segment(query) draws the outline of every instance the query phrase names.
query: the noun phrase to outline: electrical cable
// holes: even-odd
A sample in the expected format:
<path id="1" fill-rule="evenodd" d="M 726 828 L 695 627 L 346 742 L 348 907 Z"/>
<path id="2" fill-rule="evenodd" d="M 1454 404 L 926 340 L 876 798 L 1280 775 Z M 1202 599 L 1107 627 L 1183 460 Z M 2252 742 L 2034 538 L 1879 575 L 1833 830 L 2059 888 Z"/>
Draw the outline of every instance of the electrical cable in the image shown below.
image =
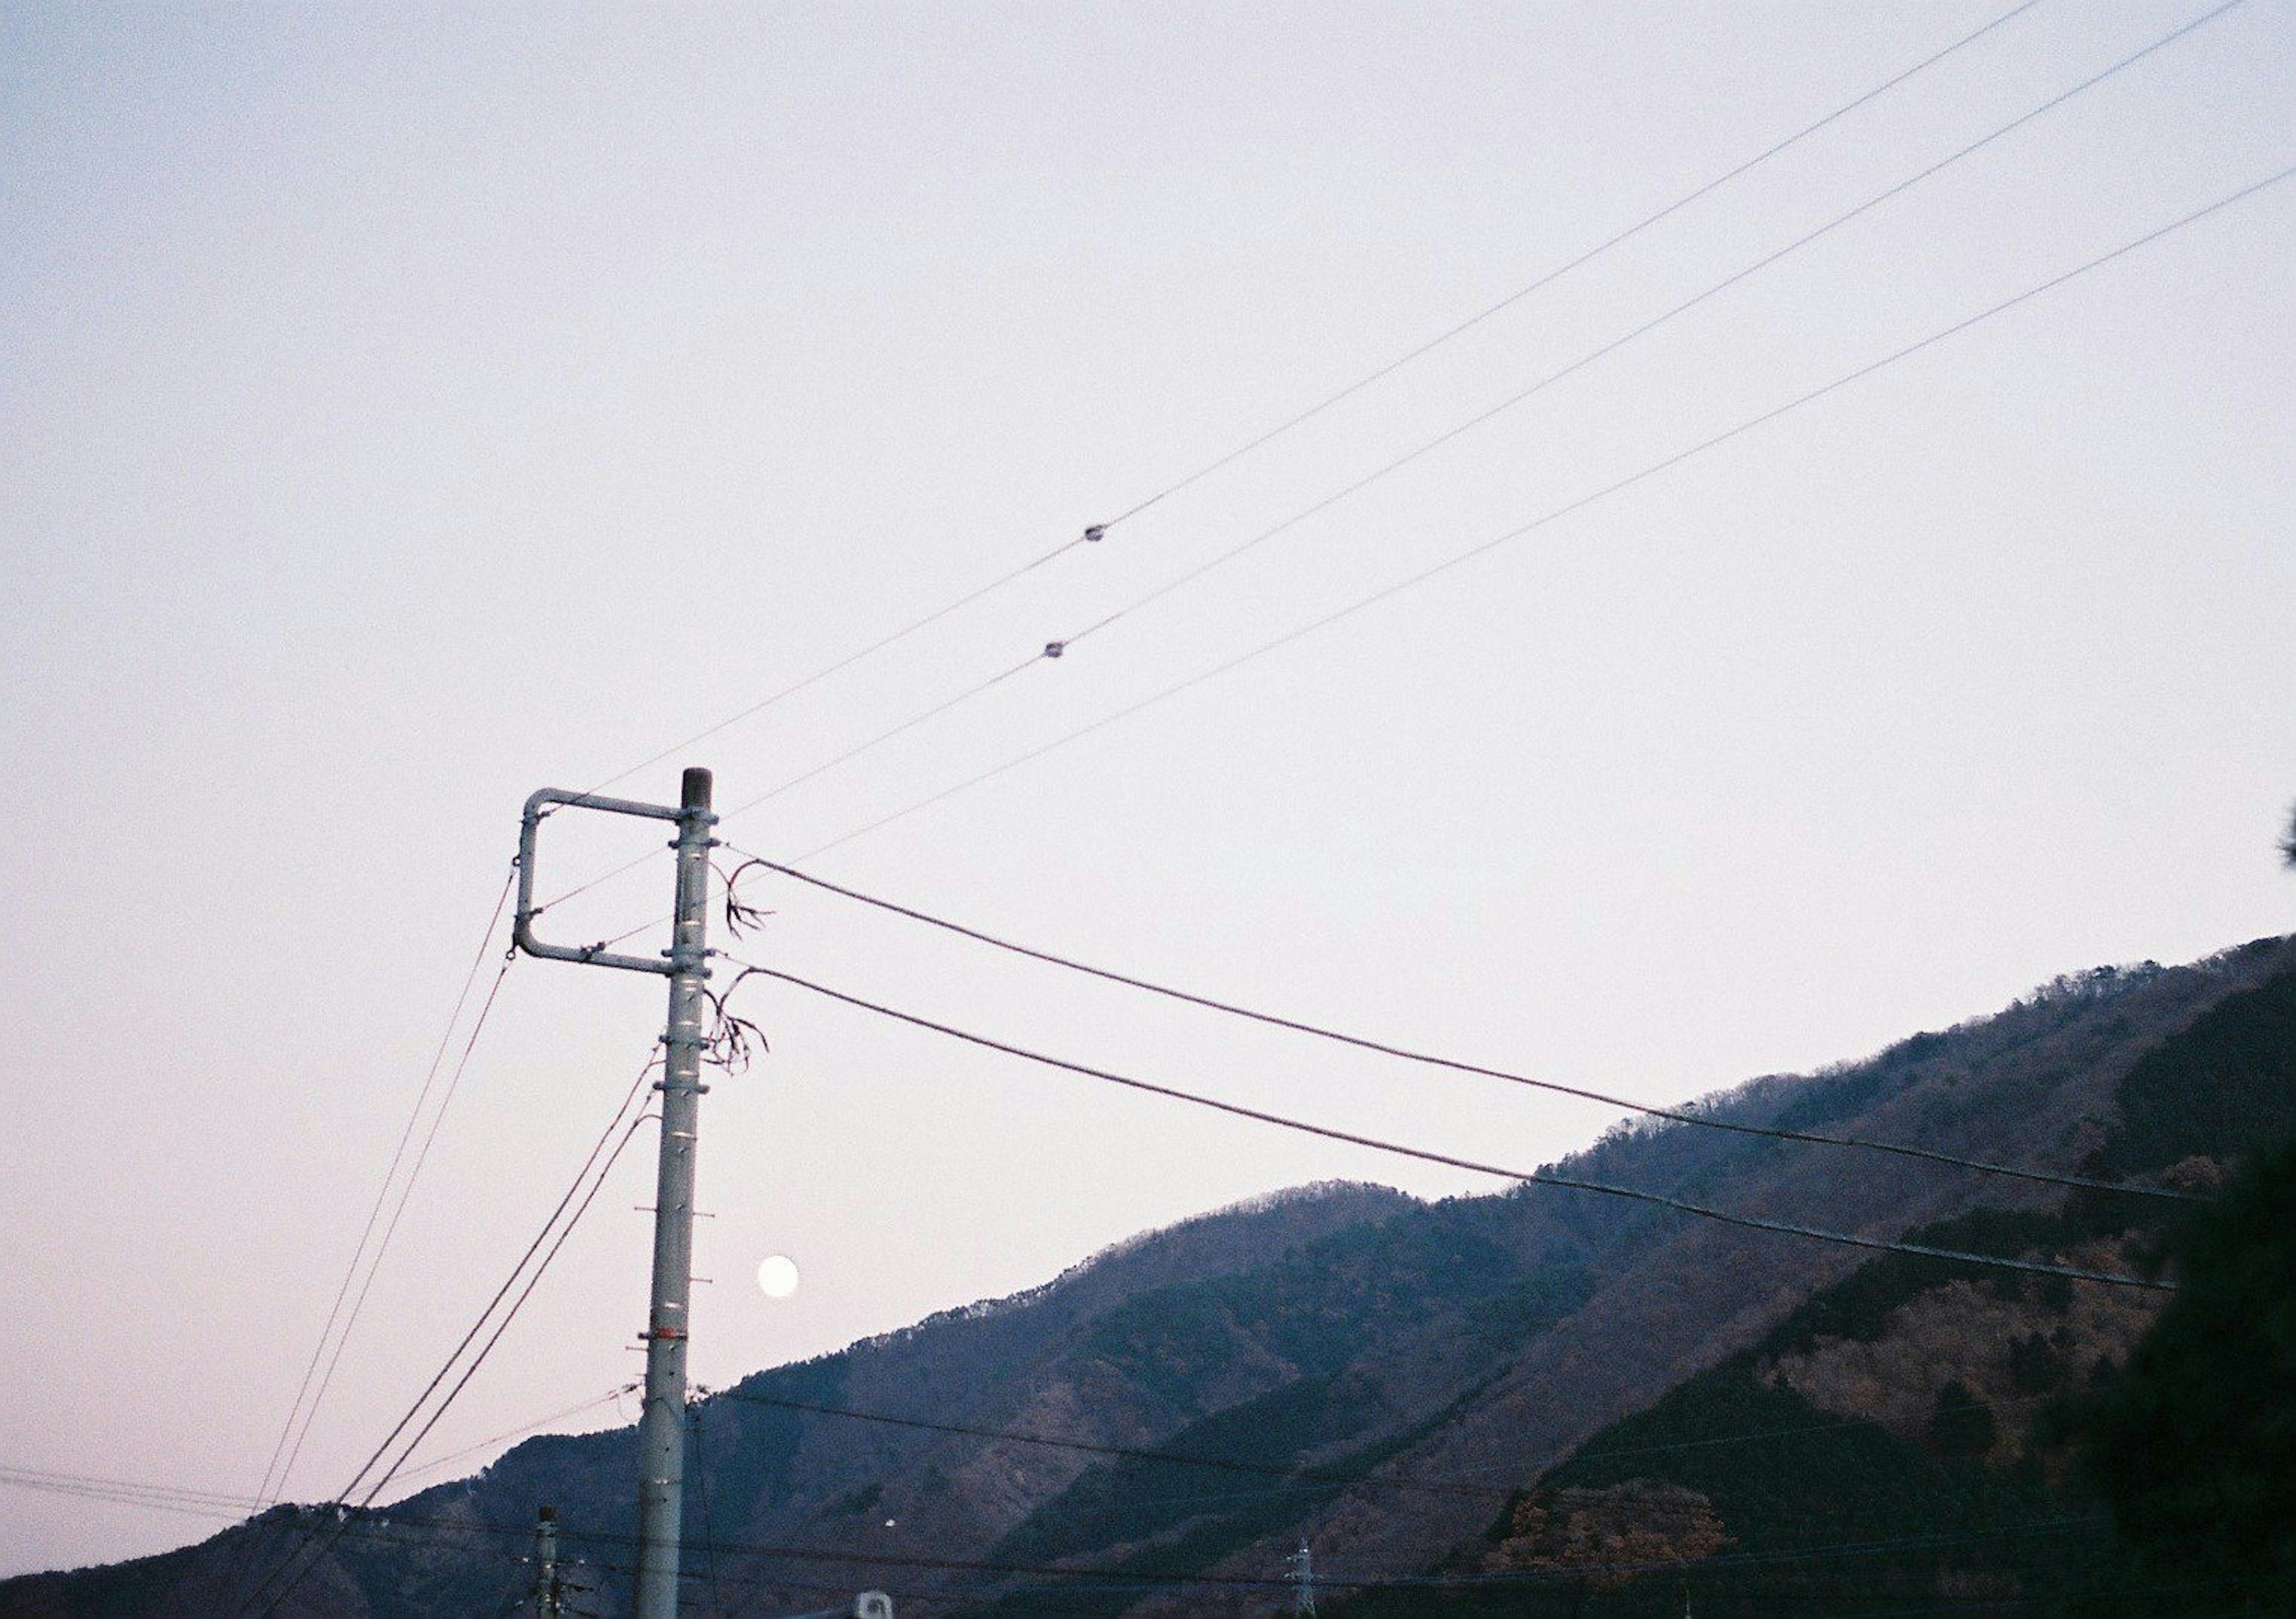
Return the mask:
<path id="1" fill-rule="evenodd" d="M 221 1492 L 0 1464 L 0 1487 L 16 1488 L 206 1516 L 240 1519 L 264 1505 L 258 1498 Z"/>
<path id="2" fill-rule="evenodd" d="M 496 901 L 405 1125 L 324 1323 L 257 1492 L 258 1504 L 273 1500 L 274 1474 L 278 1476 L 279 1493 L 284 1494 L 287 1473 L 281 1466 L 281 1457 L 287 1450 L 319 1362 L 325 1352 L 407 1148 L 429 1098 L 514 883 L 516 873 L 514 863 Z"/>
<path id="3" fill-rule="evenodd" d="M 1906 1549 L 1936 1549 L 2011 1539 L 2061 1534 L 2108 1524 L 2108 1514 L 2075 1515 L 1978 1530 L 1946 1530 L 1715 1556 L 1690 1562 L 1676 1559 L 1590 1563 L 1562 1569 L 1509 1570 L 1476 1574 L 1362 1578 L 1318 1574 L 1317 1584 L 1347 1589 L 1458 1589 L 1569 1581 L 1587 1577 L 1670 1572 L 1688 1566 L 1707 1570 L 1875 1555 Z M 686 1538 L 680 1549 L 712 1556 L 719 1552 L 764 1561 L 877 1565 L 1101 1582 L 1091 1586 L 1071 1584 L 1062 1589 L 1105 1590 L 1168 1589 L 1193 1586 L 1281 1586 L 1283 1580 L 1245 1575 L 1130 1574 L 1111 1577 L 1111 1571 L 988 1559 L 933 1558 L 896 1553 Z M 390 1510 L 373 1521 L 355 1513 L 336 1525 L 344 1534 L 389 1543 L 390 1531 L 403 1531 L 402 1546 L 423 1535 L 460 1541 L 468 1549 L 531 1534 L 528 1529 Z M 802 1583 L 770 1577 L 723 1575 L 719 1582 L 729 1586 L 839 1592 L 849 1587 Z M 570 1544 L 634 1545 L 636 1538 L 625 1533 L 565 1531 Z M 605 1573 L 633 1574 L 633 1566 L 602 1560 L 593 1565 Z M 710 1577 L 700 1570 L 685 1569 L 680 1578 L 699 1582 Z"/>
<path id="4" fill-rule="evenodd" d="M 713 1398 L 803 1415 L 830 1417 L 871 1425 L 1052 1449 L 1119 1460 L 1142 1461 L 1276 1478 L 1316 1486 L 1339 1485 L 1405 1489 L 1479 1499 L 1506 1499 L 1519 1492 L 1521 1484 L 1473 1484 L 1460 1480 L 1386 1475 L 1376 1469 L 1349 1470 L 1280 1466 L 1147 1447 L 1118 1445 L 972 1424 L 898 1416 L 879 1411 L 775 1397 L 734 1388 L 718 1391 Z M 1870 1417 L 1753 1430 L 1698 1439 L 1628 1447 L 1570 1451 L 1561 1460 L 1585 1461 L 1638 1457 L 1880 1427 L 1887 1431 L 1888 1425 Z M 2051 1394 L 1935 1406 L 1935 1411 L 1994 1410 L 2043 1402 L 2059 1396 Z"/>
<path id="5" fill-rule="evenodd" d="M 1723 173 L 1705 182 L 1620 232 L 1300 412 L 1110 519 L 1108 527 L 1136 516 L 1257 450 L 1488 320 L 1532 294 L 1599 258 L 1950 56 L 2031 9 L 2039 0 L 2026 1 Z"/>
<path id="6" fill-rule="evenodd" d="M 775 693 L 585 789 L 586 794 L 594 794 L 761 712 L 899 642 L 1054 560 L 1077 546 L 1098 540 L 1103 525 L 1095 527 L 976 588 L 908 625 L 780 690 Z"/>
<path id="7" fill-rule="evenodd" d="M 398 1189 L 398 1200 L 370 1255 L 368 1244 L 430 1093 L 518 874 L 514 858 L 496 901 L 390 1164 L 304 1375 L 258 1491 L 258 1509 L 284 1495 L 294 1467 L 332 1385 L 381 1265 L 494 1006 L 512 960 L 506 957 L 469 1029 L 464 1044 L 414 1161 Z M 250 1538 L 237 1549 L 221 1582 L 225 1590 L 236 1588 L 248 1573 L 248 1559 L 256 1554 L 256 1541 Z M 347 1316 L 342 1316 L 344 1300 L 365 1259 L 366 1268 Z M 305 1397 L 322 1354 L 327 1364 L 306 1407 Z"/>
<path id="8" fill-rule="evenodd" d="M 2039 4 L 2039 0 L 2026 0 L 1698 186 L 1619 232 L 1308 407 L 1061 545 L 988 582 L 911 623 L 586 789 L 593 794 L 681 752 L 883 650 L 1059 558 L 1078 545 L 1099 541 L 1109 531 L 1258 450 L 1615 249 L 2003 27 Z"/>
<path id="9" fill-rule="evenodd" d="M 281 1475 L 282 1491 L 308 1434 L 313 1416 L 331 1386 L 350 1335 L 363 1310 L 383 1257 L 388 1249 L 469 1065 L 478 1040 L 490 1015 L 504 982 L 516 961 L 515 953 L 506 955 L 470 1030 L 463 1050 L 383 1232 L 305 1421 Z"/>
<path id="10" fill-rule="evenodd" d="M 1353 1590 L 1454 1590 L 1564 1583 L 1590 1577 L 1704 1571 L 1852 1558 L 1908 1550 L 1938 1550 L 2014 1540 L 2060 1536 L 2110 1524 L 2110 1516 L 2093 1512 L 1976 1529 L 1949 1529 L 1716 1555 L 1702 1558 L 1589 1561 L 1567 1567 L 1502 1570 L 1483 1573 L 1368 1577 L 1318 1573 L 1317 1586 Z M 887 1551 L 688 1538 L 680 1541 L 681 1551 L 734 1555 L 762 1562 L 812 1563 L 1058 1578 L 1072 1592 L 1219 1588 L 1286 1589 L 1291 1582 L 1280 1577 L 1204 1573 L 1193 1574 L 1113 1571 L 986 1558 L 942 1558 Z M 370 1526 L 353 1517 L 347 1525 L 379 1539 L 378 1529 L 430 1530 L 475 1547 L 488 1539 L 526 1538 L 530 1530 L 394 1512 L 389 1519 Z M 772 1576 L 723 1576 L 722 1584 L 748 1589 L 846 1592 L 849 1585 L 817 1585 Z M 634 1546 L 636 1536 L 625 1533 L 567 1531 L 569 1541 L 600 1546 Z M 631 1574 L 634 1566 L 602 1558 L 591 1565 L 603 1572 Z M 680 1579 L 701 1582 L 706 1575 L 685 1568 Z"/>
<path id="11" fill-rule="evenodd" d="M 2224 0 L 2220 5 L 1812 231 L 1734 273 L 1693 297 L 1597 348 L 1475 415 L 1067 636 L 1046 643 L 1042 652 L 974 683 L 875 736 L 725 812 L 726 816 L 739 815 L 783 795 L 908 732 L 974 699 L 1043 660 L 1058 658 L 1078 642 L 1243 555 L 1526 401 L 1552 386 L 1692 310 L 2045 114 L 2247 0 Z M 1301 416 L 1128 511 L 1134 515 L 1390 372 L 1595 257 L 1890 86 L 1887 84 L 1337 395 Z M 650 851 L 556 895 L 536 912 L 555 905 L 648 863 L 655 856 Z M 2013 11 L 1890 83 L 1891 86 L 2018 14 Z M 646 765 L 669 756 L 735 722 L 724 722 L 644 762 Z M 1087 535 L 1095 537 L 1121 518 L 1093 528 Z M 738 720 L 779 699 L 773 699 L 737 716 Z M 1061 553 L 1054 551 L 1033 564 L 1035 567 Z M 623 777 L 610 778 L 605 786 Z"/>
<path id="12" fill-rule="evenodd" d="M 764 793 L 719 814 L 721 821 L 757 808 L 982 694 L 1034 666 L 1040 659 L 1033 656 L 981 681 L 927 710 L 918 714 L 824 762 L 811 767 Z M 530 914 L 537 918 L 545 911 L 658 858 L 658 851 L 651 851 L 601 873 L 535 907 Z M 610 944 L 629 936 L 625 934 L 603 943 Z"/>
<path id="13" fill-rule="evenodd" d="M 2289 179 L 2296 168 L 2281 169 L 2028 289 L 1631 473 L 1366 595 L 1161 690 L 804 852 L 797 857 L 805 861 L 851 843 L 1105 729 L 1404 593 L 1452 569 L 1670 470 L 1949 339 Z"/>
<path id="14" fill-rule="evenodd" d="M 619 1401 L 619 1397 L 642 1386 L 642 1380 L 621 1385 L 603 1394 L 401 1471 L 398 1476 L 401 1482 L 437 1471 L 507 1440 L 521 1438 L 598 1406 Z"/>
<path id="15" fill-rule="evenodd" d="M 1196 565 L 1064 637 L 1053 640 L 1037 654 L 957 692 L 895 726 L 726 812 L 724 819 L 744 814 L 979 697 L 1042 661 L 1060 658 L 1084 640 L 1163 599 L 1530 399 L 1550 386 L 1603 359 L 2066 103 L 2247 2 L 2221 0 L 2221 4 L 1987 134 L 1609 341 L 1259 532 Z M 653 858 L 649 854 L 551 901 L 553 904 Z"/>
<path id="16" fill-rule="evenodd" d="M 2244 4 L 2248 0 L 2224 0 L 2217 6 L 1969 143 L 1620 335 L 1588 351 L 1565 365 L 1250 537 L 1234 545 L 1052 644 L 1064 652 L 1092 635 L 1238 559 L 1264 544 L 1541 393 L 1549 387 L 1609 356 L 1966 159 Z"/>
<path id="17" fill-rule="evenodd" d="M 623 1151 L 648 1115 L 633 1120 L 611 1150 L 589 1189 L 491 1335 L 423 1424 L 408 1441 L 398 1460 L 371 1484 L 358 1505 L 364 1509 L 391 1482 L 407 1458 L 445 1415 L 502 1338 L 594 1200 Z M 302 1569 L 264 1607 L 260 1619 L 268 1619 L 328 1554 L 331 1544 L 318 1547 Z"/>
<path id="18" fill-rule="evenodd" d="M 729 904 L 737 904 L 731 888 L 751 864 L 837 895 L 1031 960 L 1208 1010 L 1417 1064 L 1495 1079 L 1614 1107 L 1635 1114 L 1696 1127 L 1802 1144 L 1821 1145 L 1900 1156 L 2032 1182 L 2194 1203 L 2207 1199 L 2174 1190 L 2020 1167 L 1901 1143 L 1740 1123 L 1704 1114 L 1645 1104 L 1595 1090 L 1421 1051 L 1171 987 L 1018 943 L 831 881 L 729 844 L 725 846 L 747 861 L 727 879 Z"/>
<path id="19" fill-rule="evenodd" d="M 791 1412 L 853 1419 L 868 1424 L 1035 1446 L 1117 1460 L 1156 1462 L 1324 1485 L 1371 1484 L 1480 1499 L 1506 1497 L 1511 1486 L 1449 1484 L 1436 1481 L 1379 1478 L 1371 1474 L 1255 1463 L 1238 1460 L 1084 1441 L 945 1421 L 893 1416 L 889 1414 L 777 1398 L 733 1390 L 721 1390 L 715 1397 Z"/>
<path id="20" fill-rule="evenodd" d="M 1082 1076 L 1339 1142 L 1507 1181 L 1556 1187 L 1629 1200 L 1734 1226 L 1875 1251 L 1899 1253 L 1999 1270 L 2162 1292 L 2175 1291 L 2173 1284 L 2145 1277 L 1977 1254 L 1913 1242 L 1866 1237 L 1723 1210 L 1658 1193 L 1543 1171 L 1526 1172 L 1398 1143 L 1226 1100 L 1047 1055 L 855 996 L 779 970 L 730 958 L 744 973 L 786 984 L 844 1004 L 968 1043 Z"/>
<path id="21" fill-rule="evenodd" d="M 1514 1570 L 1486 1574 L 1365 1577 L 1316 1574 L 1317 1586 L 1357 1590 L 1468 1589 L 1569 1582 L 1591 1576 L 1644 1574 L 1877 1555 L 1898 1549 L 1935 1549 L 2032 1536 L 2059 1535 L 2107 1523 L 2107 1516 L 2095 1513 L 1978 1530 L 1945 1531 L 1759 1552 L 1725 1553 L 1708 1558 L 1591 1562 L 1564 1569 Z M 720 1541 L 715 1549 L 758 1560 L 1006 1574 L 1106 1582 L 1097 1589 L 1170 1590 L 1193 1587 L 1287 1589 L 1292 1582 L 1281 1577 L 1206 1573 L 1189 1574 L 1097 1569 L 1011 1561 Z M 630 1543 L 634 1536 L 601 1533 L 591 1538 L 604 1543 Z M 727 1576 L 729 1585 L 758 1585 L 763 1581 Z M 701 1544 L 690 1537 L 680 1543 L 682 1550 L 699 1551 Z M 602 1562 L 601 1566 L 615 1572 L 632 1572 L 627 1566 Z"/>
<path id="22" fill-rule="evenodd" d="M 609 1154 L 606 1146 L 640 1094 L 645 1079 L 660 1060 L 657 1054 L 645 1064 L 541 1229 L 475 1321 L 405 1413 L 334 1500 L 344 1507 L 423 1409 L 510 1294 L 545 1242 L 551 1244 L 485 1344 L 391 1465 L 370 1484 L 357 1506 L 363 1509 L 387 1486 L 479 1370 L 531 1294 L 584 1214 L 646 1115 L 632 1119 Z M 322 1545 L 262 1609 L 263 1615 L 272 1614 L 327 1553 Z M 242 1613 L 277 1583 L 296 1556 L 292 1551 L 238 1608 Z M 560 1222 L 579 1193 L 580 1200 L 561 1228 Z M 586 1178 L 591 1181 L 586 1194 L 581 1190 Z"/>

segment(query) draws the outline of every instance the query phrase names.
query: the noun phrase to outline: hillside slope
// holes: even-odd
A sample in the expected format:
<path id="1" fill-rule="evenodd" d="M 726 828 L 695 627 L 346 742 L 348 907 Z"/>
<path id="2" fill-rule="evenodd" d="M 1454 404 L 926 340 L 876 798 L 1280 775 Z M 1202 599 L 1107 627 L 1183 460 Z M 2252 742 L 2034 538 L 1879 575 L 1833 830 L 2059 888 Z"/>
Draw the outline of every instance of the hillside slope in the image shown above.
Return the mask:
<path id="1" fill-rule="evenodd" d="M 699 1403 L 689 1511 L 691 1610 L 792 1613 L 867 1584 L 893 1590 L 914 1614 L 1265 1613 L 1288 1551 L 1308 1536 L 1323 1570 L 1344 1578 L 1495 1571 L 1538 1557 L 1571 1513 L 1521 1522 L 1527 1489 L 1618 1425 L 1722 1378 L 1716 1411 L 1751 1402 L 1742 1427 L 1874 1419 L 1884 1438 L 1926 1427 L 1948 1380 L 1991 1405 L 2014 1378 L 2126 1342 L 2144 1306 L 2082 1286 L 2055 1320 L 1969 1277 L 1919 1276 L 1875 1336 L 1797 1332 L 1872 1292 L 1861 1251 L 1710 1223 L 1613 1198 L 1538 1186 L 1428 1205 L 1379 1188 L 1334 1185 L 1201 1218 L 1099 1256 L 1044 1288 L 751 1378 Z M 2296 993 L 2296 943 L 2268 939 L 2182 969 L 2103 969 L 2060 980 L 2003 1011 L 1812 1076 L 1764 1078 L 1700 1105 L 1717 1118 L 1894 1140 L 2030 1167 L 2153 1180 L 2296 1125 L 2296 1026 L 2254 1010 Z M 514 1600 L 536 1506 L 555 1504 L 570 1549 L 599 1571 L 594 1607 L 613 1619 L 627 1587 L 630 1434 L 529 1440 L 478 1476 L 423 1492 L 347 1533 L 285 1613 L 370 1616 L 499 1613 Z M 1619 1129 L 1563 1172 L 1763 1216 L 1881 1236 L 2001 1210 L 1960 1228 L 1971 1240 L 2128 1257 L 2129 1216 L 2054 1190 L 1934 1164 L 1670 1125 Z M 85 1616 L 227 1612 L 217 1582 L 253 1535 L 260 1564 L 308 1536 L 316 1518 L 283 1508 L 256 1525 L 160 1559 L 0 1583 L 0 1613 Z M 1660 1471 L 1616 1477 L 1593 1469 L 1542 1489 L 1677 1489 L 1676 1550 L 1753 1534 L 1744 1509 Z M 1989 1346 L 1964 1363 L 1936 1347 L 1963 1338 Z M 2038 1337 L 2013 1365 L 1993 1348 Z M 1213 1465 L 1078 1447 L 1170 1452 Z M 1736 1420 L 1707 1412 L 1682 1431 Z"/>

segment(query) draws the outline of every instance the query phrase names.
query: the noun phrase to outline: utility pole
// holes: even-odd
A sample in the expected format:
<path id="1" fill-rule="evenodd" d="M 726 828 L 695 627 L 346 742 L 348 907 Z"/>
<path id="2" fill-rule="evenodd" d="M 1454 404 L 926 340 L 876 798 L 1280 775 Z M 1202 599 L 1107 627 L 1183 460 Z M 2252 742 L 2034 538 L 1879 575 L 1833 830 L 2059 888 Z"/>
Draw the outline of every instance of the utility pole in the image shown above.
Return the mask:
<path id="1" fill-rule="evenodd" d="M 1297 1551 L 1287 1558 L 1293 1591 L 1292 1611 L 1294 1615 L 1314 1615 L 1316 1611 L 1316 1604 L 1312 1552 L 1308 1541 L 1303 1538 Z"/>
<path id="2" fill-rule="evenodd" d="M 533 1595 L 538 1619 L 561 1619 L 562 1609 L 562 1589 L 556 1570 L 557 1549 L 555 1510 L 546 1504 L 539 1509 L 537 1530 L 537 1578 Z"/>
<path id="3" fill-rule="evenodd" d="M 680 805 L 675 808 L 552 789 L 539 789 L 527 799 L 522 816 L 514 938 L 517 947 L 538 957 L 668 975 L 669 981 L 663 1067 L 654 1237 L 644 1407 L 639 1427 L 639 1517 L 634 1619 L 676 1619 L 677 1609 L 693 1204 L 701 1051 L 703 984 L 709 976 L 705 936 L 709 850 L 713 846 L 712 776 L 707 769 L 687 768 L 683 773 Z M 542 818 L 560 805 L 676 822 L 676 895 L 671 946 L 660 959 L 615 953 L 600 944 L 570 946 L 545 944 L 533 935 L 537 836 Z"/>

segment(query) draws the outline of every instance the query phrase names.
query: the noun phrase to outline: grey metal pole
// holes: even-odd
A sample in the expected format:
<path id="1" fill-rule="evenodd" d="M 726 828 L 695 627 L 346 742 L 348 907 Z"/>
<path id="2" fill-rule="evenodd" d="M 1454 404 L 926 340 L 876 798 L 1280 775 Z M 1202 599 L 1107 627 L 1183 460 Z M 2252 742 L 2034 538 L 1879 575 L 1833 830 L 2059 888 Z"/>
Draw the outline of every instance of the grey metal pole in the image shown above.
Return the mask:
<path id="1" fill-rule="evenodd" d="M 712 776 L 706 769 L 688 768 L 683 776 L 676 850 L 676 903 L 673 924 L 663 1075 L 651 1304 L 647 1332 L 644 1404 L 639 1427 L 639 1535 L 634 1619 L 675 1619 L 677 1613 L 694 1185 L 702 1032 L 708 854 L 710 847 Z"/>

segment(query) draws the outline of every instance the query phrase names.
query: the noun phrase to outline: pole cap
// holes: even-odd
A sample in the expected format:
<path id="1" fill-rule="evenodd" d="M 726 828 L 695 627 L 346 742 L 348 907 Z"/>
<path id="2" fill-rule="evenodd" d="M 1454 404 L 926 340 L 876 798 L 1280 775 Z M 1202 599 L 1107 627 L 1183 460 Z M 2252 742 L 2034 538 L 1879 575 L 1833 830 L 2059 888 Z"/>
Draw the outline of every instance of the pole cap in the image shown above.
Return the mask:
<path id="1" fill-rule="evenodd" d="M 701 767 L 687 767 L 682 774 L 681 807 L 687 810 L 709 810 L 711 805 L 713 784 L 712 772 Z"/>

